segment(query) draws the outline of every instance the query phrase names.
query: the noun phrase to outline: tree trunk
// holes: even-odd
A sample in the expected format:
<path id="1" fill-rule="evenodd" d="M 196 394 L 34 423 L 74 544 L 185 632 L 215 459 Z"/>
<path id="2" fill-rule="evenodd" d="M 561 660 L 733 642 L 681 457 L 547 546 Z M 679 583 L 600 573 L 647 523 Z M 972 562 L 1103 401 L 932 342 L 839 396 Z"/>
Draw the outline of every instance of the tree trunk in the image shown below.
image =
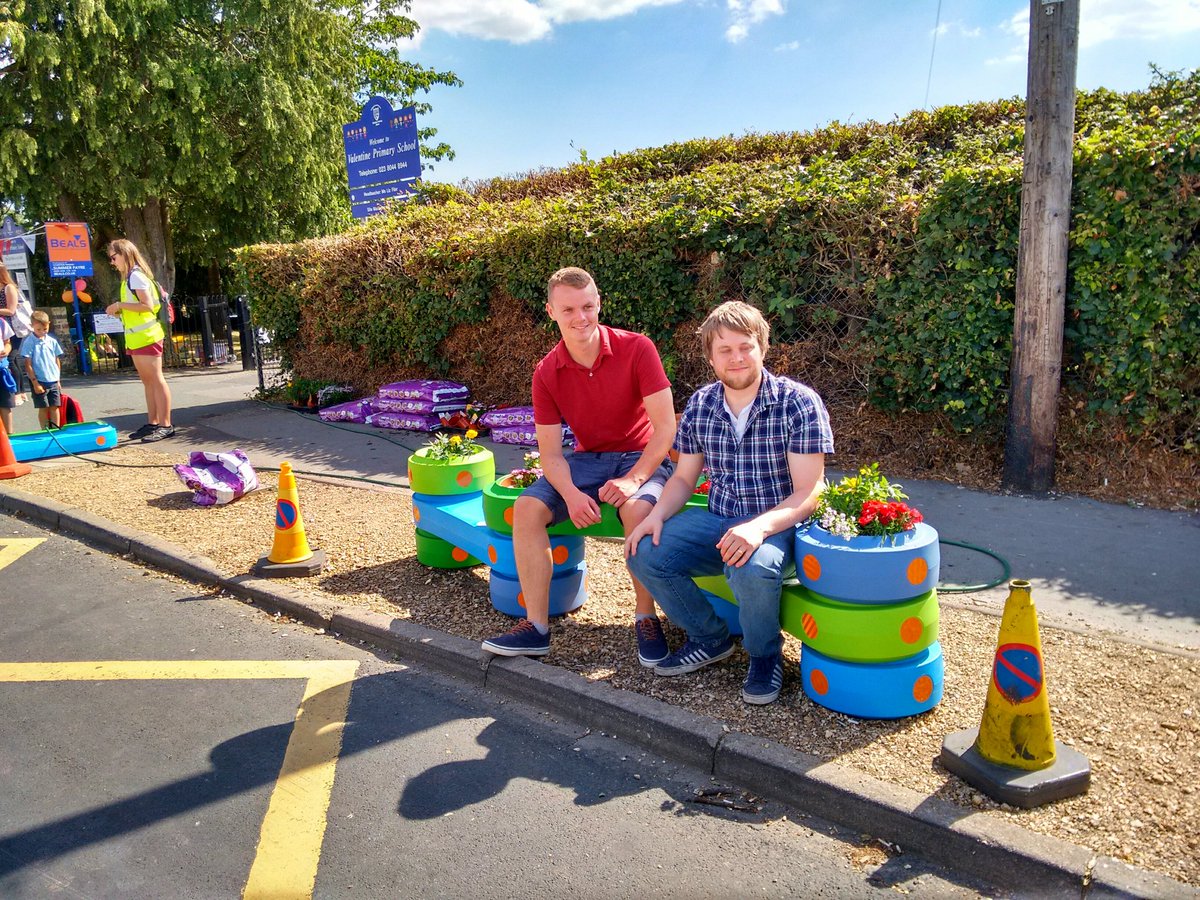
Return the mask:
<path id="1" fill-rule="evenodd" d="M 154 197 L 139 207 L 127 207 L 121 210 L 121 219 L 125 232 L 125 237 L 137 245 L 153 270 L 154 276 L 169 294 L 174 291 L 175 271 L 172 238 L 167 203 Z"/>

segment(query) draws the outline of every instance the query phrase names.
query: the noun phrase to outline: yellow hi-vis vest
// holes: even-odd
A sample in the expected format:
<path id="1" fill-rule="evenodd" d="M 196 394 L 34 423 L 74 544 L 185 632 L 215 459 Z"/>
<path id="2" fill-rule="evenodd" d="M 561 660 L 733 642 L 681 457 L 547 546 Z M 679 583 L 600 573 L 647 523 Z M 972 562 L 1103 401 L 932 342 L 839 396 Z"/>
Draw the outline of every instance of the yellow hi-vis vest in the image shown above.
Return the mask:
<path id="1" fill-rule="evenodd" d="M 132 350 L 148 346 L 165 339 L 165 333 L 157 317 L 157 313 L 161 305 L 161 298 L 158 294 L 157 287 L 153 279 L 149 279 L 151 284 L 151 293 L 155 296 L 154 312 L 135 310 L 121 309 L 121 317 L 124 329 L 125 350 Z M 122 280 L 120 291 L 120 302 L 125 303 L 141 302 L 129 289 L 128 278 Z"/>

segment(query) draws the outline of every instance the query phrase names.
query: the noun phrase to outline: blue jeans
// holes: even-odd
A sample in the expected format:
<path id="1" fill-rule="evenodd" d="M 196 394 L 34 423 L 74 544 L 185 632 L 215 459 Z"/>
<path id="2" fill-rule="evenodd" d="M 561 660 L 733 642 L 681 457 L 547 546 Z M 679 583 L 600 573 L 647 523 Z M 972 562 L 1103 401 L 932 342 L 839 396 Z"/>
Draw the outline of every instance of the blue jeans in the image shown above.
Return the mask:
<path id="1" fill-rule="evenodd" d="M 722 641 L 729 637 L 728 630 L 692 577 L 724 574 L 738 603 L 745 650 L 752 656 L 768 656 L 781 651 L 780 620 L 780 595 L 784 576 L 794 565 L 794 528 L 769 536 L 744 565 L 738 567 L 725 565 L 715 544 L 727 530 L 746 518 L 723 518 L 703 509 L 685 508 L 664 522 L 659 545 L 655 547 L 649 537 L 642 539 L 627 564 L 631 572 L 644 584 L 671 621 L 683 628 L 690 640 L 706 644 Z"/>

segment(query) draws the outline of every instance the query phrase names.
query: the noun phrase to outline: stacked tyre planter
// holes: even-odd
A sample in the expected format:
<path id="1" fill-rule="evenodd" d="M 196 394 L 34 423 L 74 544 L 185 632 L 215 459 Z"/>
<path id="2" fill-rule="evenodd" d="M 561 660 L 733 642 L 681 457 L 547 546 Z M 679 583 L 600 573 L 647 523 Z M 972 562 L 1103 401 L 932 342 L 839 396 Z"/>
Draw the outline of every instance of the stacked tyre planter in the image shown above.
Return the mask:
<path id="1" fill-rule="evenodd" d="M 578 571 L 582 577 L 587 568 L 582 562 L 585 537 L 622 538 L 624 531 L 616 508 L 603 502 L 600 506 L 601 521 L 580 530 L 568 520 L 550 527 L 548 531 L 556 565 L 551 594 L 551 614 L 556 614 L 556 596 L 568 597 L 572 586 L 569 579 L 578 577 L 571 573 L 568 559 L 560 569 L 558 561 L 567 551 L 556 548 L 570 548 L 572 560 L 577 546 L 580 560 Z M 511 484 L 510 476 L 506 476 L 483 489 L 483 521 L 490 530 L 511 540 L 513 524 L 513 506 L 524 489 Z M 709 594 L 719 615 L 728 616 L 732 610 L 732 627 L 737 628 L 736 607 L 719 597 Z M 509 612 L 513 607 L 511 602 L 507 608 L 497 603 L 497 572 L 493 569 L 493 603 L 500 611 L 522 616 L 521 612 Z M 519 588 L 515 582 L 507 585 L 502 580 L 498 590 L 505 597 L 519 595 Z M 687 506 L 707 506 L 707 496 L 696 493 L 688 502 Z M 586 576 L 579 584 L 582 596 L 586 597 Z M 582 599 L 575 605 L 561 611 L 566 612 L 582 604 Z M 555 583 L 562 578 L 561 586 Z M 508 577 L 501 574 L 500 579 Z"/>
<path id="2" fill-rule="evenodd" d="M 484 490 L 495 484 L 494 456 L 489 450 L 451 462 L 427 458 L 424 449 L 415 452 L 409 462 L 408 476 L 413 493 L 413 509 L 418 561 L 433 568 L 460 568 L 483 563 L 491 567 L 490 594 L 492 604 L 499 611 L 517 617 L 524 616 L 524 599 L 518 582 L 510 524 L 504 533 L 489 528 L 485 516 Z M 550 615 L 560 615 L 578 608 L 586 600 L 586 571 L 583 536 L 563 535 L 551 538 L 553 565 L 550 601 Z"/>
<path id="3" fill-rule="evenodd" d="M 801 670 L 804 692 L 812 701 L 835 711 L 862 718 L 889 719 L 913 715 L 932 709 L 942 698 L 944 666 L 938 636 L 939 611 L 936 590 L 940 560 L 937 531 L 923 522 L 896 536 L 841 538 L 815 525 L 797 533 L 796 548 L 797 575 L 802 587 L 785 593 L 781 607 L 781 626 L 802 640 Z"/>

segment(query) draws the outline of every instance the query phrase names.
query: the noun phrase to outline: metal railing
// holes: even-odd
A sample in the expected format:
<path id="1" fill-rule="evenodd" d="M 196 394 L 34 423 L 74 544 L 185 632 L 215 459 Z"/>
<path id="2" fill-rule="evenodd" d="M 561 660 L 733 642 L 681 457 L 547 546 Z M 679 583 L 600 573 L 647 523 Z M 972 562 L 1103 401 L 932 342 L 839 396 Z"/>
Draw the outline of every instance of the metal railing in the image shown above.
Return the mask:
<path id="1" fill-rule="evenodd" d="M 165 368 L 205 367 L 223 365 L 241 359 L 243 368 L 248 369 L 258 365 L 245 298 L 222 295 L 207 295 L 192 297 L 178 295 L 171 298 L 174 306 L 174 322 L 169 322 L 165 314 L 160 317 L 165 333 L 163 364 Z M 95 334 L 90 316 L 84 316 L 84 328 L 91 373 L 100 375 L 133 369 L 132 359 L 124 352 L 124 334 Z"/>

